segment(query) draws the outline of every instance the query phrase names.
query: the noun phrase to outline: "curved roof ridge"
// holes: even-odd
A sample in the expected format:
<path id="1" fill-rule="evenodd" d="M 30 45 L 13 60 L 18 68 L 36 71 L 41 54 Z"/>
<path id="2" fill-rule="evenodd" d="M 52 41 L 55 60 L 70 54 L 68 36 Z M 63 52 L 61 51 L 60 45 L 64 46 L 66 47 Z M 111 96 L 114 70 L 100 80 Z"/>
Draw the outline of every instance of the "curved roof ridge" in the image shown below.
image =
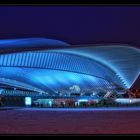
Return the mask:
<path id="1" fill-rule="evenodd" d="M 76 47 L 69 49 L 67 48 L 60 51 L 64 52 L 81 55 L 99 61 L 114 70 L 121 78 L 124 82 L 125 84 L 128 88 L 131 87 L 131 86 L 137 78 L 140 73 L 140 49 L 132 47 L 131 45 L 125 45 L 121 44 L 123 45 L 101 45 L 96 47 L 91 45 L 87 45 L 80 47 Z"/>
<path id="2" fill-rule="evenodd" d="M 67 48 L 69 45 L 69 44 L 63 41 L 53 39 L 43 38 L 20 38 L 18 39 L 4 39 L 0 40 L 0 53 L 9 52 L 11 53 L 18 50 L 18 51 L 21 50 L 19 51 L 29 50 L 36 49 L 36 50 L 41 48 L 42 49 L 48 49 L 61 48 L 65 48 L 63 47 Z"/>

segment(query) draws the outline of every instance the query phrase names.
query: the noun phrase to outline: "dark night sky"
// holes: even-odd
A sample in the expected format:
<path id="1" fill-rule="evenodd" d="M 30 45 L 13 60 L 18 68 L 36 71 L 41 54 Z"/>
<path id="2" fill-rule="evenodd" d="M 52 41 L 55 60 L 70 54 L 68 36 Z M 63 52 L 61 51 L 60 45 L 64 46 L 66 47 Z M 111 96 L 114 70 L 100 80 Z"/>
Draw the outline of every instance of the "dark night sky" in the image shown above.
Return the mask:
<path id="1" fill-rule="evenodd" d="M 0 6 L 0 38 L 3 39 L 12 38 L 39 37 L 43 37 L 61 40 L 65 41 L 71 44 L 83 44 L 106 43 L 125 43 L 134 45 L 140 48 L 140 6 Z M 140 80 L 138 80 L 134 86 L 139 87 Z"/>

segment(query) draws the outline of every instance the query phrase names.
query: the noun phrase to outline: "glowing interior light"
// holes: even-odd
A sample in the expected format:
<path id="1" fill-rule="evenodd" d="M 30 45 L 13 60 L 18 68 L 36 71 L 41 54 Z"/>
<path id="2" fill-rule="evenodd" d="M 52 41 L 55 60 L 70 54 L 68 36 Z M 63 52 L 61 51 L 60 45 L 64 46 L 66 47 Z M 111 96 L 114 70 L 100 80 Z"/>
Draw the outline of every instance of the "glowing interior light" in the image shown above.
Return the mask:
<path id="1" fill-rule="evenodd" d="M 125 103 L 130 103 L 129 99 L 121 98 L 120 99 L 116 99 L 114 100 L 118 103 L 127 104 Z"/>
<path id="2" fill-rule="evenodd" d="M 51 108 L 52 104 L 52 101 L 49 101 L 49 105 Z"/>
<path id="3" fill-rule="evenodd" d="M 116 99 L 114 100 L 118 103 L 127 104 L 137 103 L 140 103 L 140 99 L 136 98 L 127 99 L 125 98 L 118 98 L 120 99 Z"/>
<path id="4" fill-rule="evenodd" d="M 32 102 L 31 97 L 25 97 L 25 105 L 30 106 Z"/>
<path id="5" fill-rule="evenodd" d="M 86 99 L 79 99 L 78 102 L 88 102 L 88 100 Z"/>

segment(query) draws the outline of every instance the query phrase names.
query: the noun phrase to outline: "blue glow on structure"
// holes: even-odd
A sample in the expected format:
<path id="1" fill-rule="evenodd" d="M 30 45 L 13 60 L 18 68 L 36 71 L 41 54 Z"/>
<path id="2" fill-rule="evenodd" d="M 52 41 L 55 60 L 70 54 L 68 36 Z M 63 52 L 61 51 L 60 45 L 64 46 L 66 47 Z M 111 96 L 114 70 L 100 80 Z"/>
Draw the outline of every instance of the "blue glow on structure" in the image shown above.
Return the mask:
<path id="1" fill-rule="evenodd" d="M 76 73 L 64 71 L 52 70 L 41 70 L 39 71 L 32 69 L 32 72 L 30 76 L 34 82 L 35 81 L 39 83 L 38 84 L 40 83 L 50 88 L 51 89 L 55 89 L 55 90 L 63 88 L 69 88 L 71 86 L 75 85 L 75 84 L 80 86 L 81 88 L 92 87 L 93 85 L 96 86 L 101 86 L 97 84 L 97 80 L 98 81 L 104 82 L 102 83 L 103 85 L 105 81 L 101 79 L 99 79 L 95 77 L 87 75 Z"/>
<path id="2" fill-rule="evenodd" d="M 73 85 L 77 85 L 81 88 L 93 88 L 95 87 L 110 88 L 114 87 L 129 88 L 133 83 L 140 73 L 140 50 L 131 47 L 126 45 L 105 45 L 99 46 L 87 45 L 83 46 L 73 47 L 62 41 L 42 38 L 31 38 L 29 39 L 1 40 L 0 43 L 0 49 L 11 49 L 9 53 L 5 54 L 0 54 L 0 77 L 6 79 L 13 81 L 16 81 L 15 84 L 19 84 L 29 88 L 30 87 L 35 88 L 39 91 L 55 91 L 61 89 L 67 89 Z M 20 49 L 20 52 L 13 53 L 14 48 Z M 36 51 L 30 50 L 35 46 Z M 24 48 L 30 49 L 24 52 Z"/>
<path id="3" fill-rule="evenodd" d="M 32 104 L 32 100 L 31 97 L 25 97 L 25 105 L 30 106 Z"/>
<path id="4" fill-rule="evenodd" d="M 90 58 L 99 62 L 100 63 L 101 63 L 107 67 L 110 67 L 120 78 L 127 88 L 131 87 L 131 86 L 134 82 L 140 73 L 140 50 L 135 48 L 128 45 L 103 45 L 96 46 L 92 45 L 85 45 L 85 48 L 83 45 L 82 49 L 80 46 L 76 48 L 72 49 L 65 49 L 61 50 L 61 51 L 66 53 L 78 55 L 82 57 L 84 56 L 85 57 Z"/>

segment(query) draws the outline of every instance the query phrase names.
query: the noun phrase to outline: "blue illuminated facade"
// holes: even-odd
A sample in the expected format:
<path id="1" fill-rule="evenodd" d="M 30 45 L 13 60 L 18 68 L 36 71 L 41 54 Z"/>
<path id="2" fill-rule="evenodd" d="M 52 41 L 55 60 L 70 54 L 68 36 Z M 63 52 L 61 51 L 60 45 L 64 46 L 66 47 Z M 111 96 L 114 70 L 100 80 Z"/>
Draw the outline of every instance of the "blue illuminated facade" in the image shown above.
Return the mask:
<path id="1" fill-rule="evenodd" d="M 92 89 L 96 88 L 111 89 L 125 89 L 130 87 L 136 79 L 140 73 L 140 50 L 127 45 L 96 45 L 98 46 L 91 45 L 73 46 L 61 41 L 51 39 L 37 38 L 33 38 L 29 39 L 2 40 L 0 40 L 0 84 L 3 84 L 14 87 L 19 87 L 25 89 L 29 89 L 33 91 L 42 92 L 46 92 L 52 94 L 59 90 L 66 89 L 74 85 L 78 85 L 82 89 Z"/>

